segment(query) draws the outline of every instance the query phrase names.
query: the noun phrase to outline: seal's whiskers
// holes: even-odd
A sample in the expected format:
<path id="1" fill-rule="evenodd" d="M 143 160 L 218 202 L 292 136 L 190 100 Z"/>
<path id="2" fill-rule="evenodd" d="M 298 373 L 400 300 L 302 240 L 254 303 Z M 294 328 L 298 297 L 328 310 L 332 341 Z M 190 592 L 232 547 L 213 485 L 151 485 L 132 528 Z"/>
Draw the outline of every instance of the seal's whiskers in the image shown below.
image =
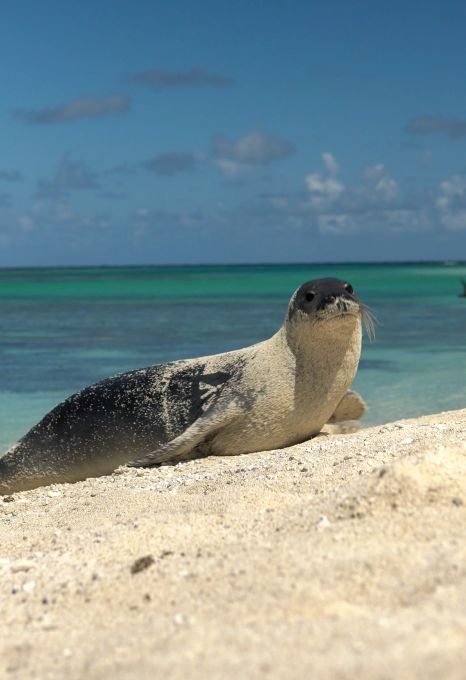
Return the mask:
<path id="1" fill-rule="evenodd" d="M 370 341 L 375 340 L 375 327 L 378 323 L 377 318 L 367 305 L 361 303 L 361 312 L 362 318 L 367 335 Z"/>

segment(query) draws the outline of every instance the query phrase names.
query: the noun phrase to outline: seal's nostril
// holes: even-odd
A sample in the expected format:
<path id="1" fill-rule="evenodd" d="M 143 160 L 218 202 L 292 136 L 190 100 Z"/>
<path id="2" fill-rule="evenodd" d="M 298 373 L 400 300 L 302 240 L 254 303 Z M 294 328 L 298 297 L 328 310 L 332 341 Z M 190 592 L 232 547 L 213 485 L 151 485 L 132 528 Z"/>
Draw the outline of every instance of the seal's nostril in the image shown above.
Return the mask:
<path id="1" fill-rule="evenodd" d="M 334 302 L 336 298 L 335 295 L 328 295 L 324 297 L 324 302 L 328 304 Z"/>

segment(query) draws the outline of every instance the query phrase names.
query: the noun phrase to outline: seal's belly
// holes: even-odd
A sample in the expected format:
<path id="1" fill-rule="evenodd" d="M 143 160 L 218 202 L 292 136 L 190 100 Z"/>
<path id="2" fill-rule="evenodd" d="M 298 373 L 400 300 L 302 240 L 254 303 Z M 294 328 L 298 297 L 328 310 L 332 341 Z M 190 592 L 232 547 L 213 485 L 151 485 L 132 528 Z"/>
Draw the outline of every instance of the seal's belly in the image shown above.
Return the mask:
<path id="1" fill-rule="evenodd" d="M 309 439 L 317 434 L 328 421 L 345 394 L 354 377 L 356 366 L 344 360 L 330 383 L 316 372 L 309 376 L 300 375 L 298 379 L 290 381 L 289 374 L 283 376 L 283 380 L 267 387 L 233 422 L 223 428 L 206 443 L 209 452 L 216 455 L 232 455 L 286 447 Z"/>
<path id="2" fill-rule="evenodd" d="M 210 453 L 217 455 L 234 455 L 289 446 L 306 440 L 317 434 L 328 420 L 341 397 L 330 401 L 317 401 L 313 399 L 301 404 L 297 407 L 290 407 L 293 402 L 281 403 L 281 408 L 265 411 L 256 407 L 251 411 L 236 419 L 229 425 L 225 427 L 208 442 Z"/>

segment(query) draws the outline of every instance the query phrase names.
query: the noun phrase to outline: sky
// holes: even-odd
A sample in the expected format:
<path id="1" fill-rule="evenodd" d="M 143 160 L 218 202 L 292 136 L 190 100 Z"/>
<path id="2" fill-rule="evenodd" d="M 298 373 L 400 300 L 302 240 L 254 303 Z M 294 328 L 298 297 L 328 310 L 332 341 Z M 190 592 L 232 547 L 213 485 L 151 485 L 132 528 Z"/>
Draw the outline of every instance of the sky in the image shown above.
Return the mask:
<path id="1" fill-rule="evenodd" d="M 0 28 L 0 266 L 369 261 L 466 260 L 466 4 L 462 2 L 384 2 L 241 0 L 229 3 L 210 0 L 158 2 L 119 0 L 17 0 L 3 4 Z"/>

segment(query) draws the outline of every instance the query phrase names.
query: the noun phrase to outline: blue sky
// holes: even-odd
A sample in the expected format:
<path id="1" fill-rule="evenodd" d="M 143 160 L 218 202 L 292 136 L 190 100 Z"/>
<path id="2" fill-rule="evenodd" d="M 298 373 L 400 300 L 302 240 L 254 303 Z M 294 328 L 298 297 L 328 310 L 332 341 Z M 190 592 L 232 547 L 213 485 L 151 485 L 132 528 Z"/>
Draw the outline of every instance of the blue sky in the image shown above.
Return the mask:
<path id="1" fill-rule="evenodd" d="M 0 266 L 228 262 L 466 259 L 466 7 L 464 3 L 294 2 L 158 2 L 117 0 L 37 1 L 16 0 L 3 6 L 0 30 L 0 68 L 2 87 L 0 118 Z"/>

